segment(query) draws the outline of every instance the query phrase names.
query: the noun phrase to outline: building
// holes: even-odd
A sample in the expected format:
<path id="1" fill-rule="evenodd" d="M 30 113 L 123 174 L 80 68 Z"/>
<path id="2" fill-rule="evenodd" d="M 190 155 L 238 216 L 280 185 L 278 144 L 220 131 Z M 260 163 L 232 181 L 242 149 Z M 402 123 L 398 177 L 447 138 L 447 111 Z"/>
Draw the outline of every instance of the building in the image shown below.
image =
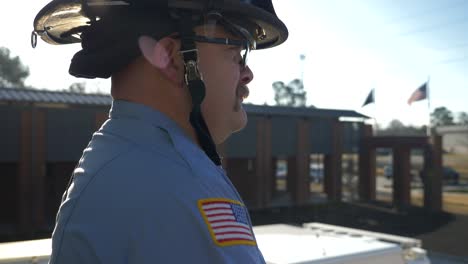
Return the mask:
<path id="1" fill-rule="evenodd" d="M 456 154 L 468 154 L 468 125 L 454 125 L 452 126 L 441 126 L 436 128 L 437 134 L 441 135 L 443 139 L 443 148 L 445 152 Z"/>
<path id="2" fill-rule="evenodd" d="M 248 104 L 244 106 L 250 119 L 246 128 L 233 136 L 218 148 L 229 176 L 250 209 L 257 209 L 308 204 L 313 202 L 314 193 L 310 190 L 311 173 L 317 173 L 316 168 L 322 168 L 323 178 L 323 190 L 325 199 L 338 201 L 342 199 L 342 179 L 346 155 L 363 156 L 355 170 L 359 175 L 359 197 L 369 200 L 375 199 L 375 161 L 375 153 L 372 149 L 379 145 L 389 143 L 373 140 L 370 127 L 364 124 L 365 116 L 354 111 L 310 108 L 273 107 Z M 0 135 L 0 208 L 0 236 L 7 234 L 31 234 L 51 231 L 55 221 L 55 216 L 63 193 L 67 186 L 71 174 L 83 151 L 94 133 L 107 118 L 111 103 L 110 95 L 89 94 L 21 89 L 10 89 L 0 88 L 0 121 L 3 128 Z M 397 185 L 396 200 L 407 203 L 409 191 L 406 177 L 401 185 Z M 284 175 L 285 189 L 278 190 L 278 169 L 279 159 L 288 167 Z M 320 165 L 311 169 L 312 156 L 318 156 Z M 394 171 L 406 171 L 409 166 L 400 166 Z M 390 147 L 406 141 L 395 142 L 391 139 Z M 427 139 L 421 138 L 416 140 L 424 145 Z M 401 160 L 405 164 L 409 162 L 408 157 Z"/>

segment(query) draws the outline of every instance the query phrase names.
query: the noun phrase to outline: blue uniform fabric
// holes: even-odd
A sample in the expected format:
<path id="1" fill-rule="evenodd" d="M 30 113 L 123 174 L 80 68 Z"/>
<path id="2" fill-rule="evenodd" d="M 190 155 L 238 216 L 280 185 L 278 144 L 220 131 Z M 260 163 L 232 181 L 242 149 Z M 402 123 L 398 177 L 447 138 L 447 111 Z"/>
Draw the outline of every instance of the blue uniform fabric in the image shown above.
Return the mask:
<path id="1" fill-rule="evenodd" d="M 125 101 L 115 100 L 110 113 L 110 117 L 94 135 L 74 171 L 74 179 L 64 196 L 57 217 L 52 239 L 52 253 L 50 263 L 114 263 L 266 263 L 254 241 L 252 244 L 220 244 L 215 239 L 202 209 L 200 201 L 222 200 L 233 201 L 233 211 L 251 231 L 251 221 L 239 195 L 221 167 L 217 167 L 194 142 L 189 139 L 178 125 L 166 116 L 159 112 L 146 106 Z"/>

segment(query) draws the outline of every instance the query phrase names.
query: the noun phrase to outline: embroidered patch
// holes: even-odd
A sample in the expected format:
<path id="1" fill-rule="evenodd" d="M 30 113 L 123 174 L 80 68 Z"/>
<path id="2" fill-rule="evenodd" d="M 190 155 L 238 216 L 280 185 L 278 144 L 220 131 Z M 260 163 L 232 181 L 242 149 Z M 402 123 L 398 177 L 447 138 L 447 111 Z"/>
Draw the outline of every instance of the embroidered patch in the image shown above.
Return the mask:
<path id="1" fill-rule="evenodd" d="M 198 206 L 201 213 L 210 232 L 212 238 L 215 243 L 220 246 L 241 245 L 239 244 L 250 245 L 257 245 L 248 219 L 248 212 L 244 205 L 237 201 L 223 198 L 212 198 L 210 199 L 202 199 L 198 201 Z"/>

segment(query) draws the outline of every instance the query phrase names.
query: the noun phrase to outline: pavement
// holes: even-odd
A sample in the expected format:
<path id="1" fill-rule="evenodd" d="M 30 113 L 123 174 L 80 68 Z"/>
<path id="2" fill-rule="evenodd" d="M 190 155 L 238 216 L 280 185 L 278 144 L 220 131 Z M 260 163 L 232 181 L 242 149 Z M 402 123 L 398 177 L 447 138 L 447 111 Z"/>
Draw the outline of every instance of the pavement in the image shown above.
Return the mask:
<path id="1" fill-rule="evenodd" d="M 416 235 L 416 238 L 423 240 L 423 247 L 426 249 L 443 254 L 457 256 L 461 257 L 465 257 L 466 263 L 468 263 L 468 216 L 463 215 L 459 215 L 451 214 L 452 220 L 446 223 L 441 225 L 437 228 L 428 232 Z"/>
<path id="2" fill-rule="evenodd" d="M 428 256 L 431 262 L 431 264 L 467 264 L 468 262 L 468 256 L 467 258 L 463 257 L 458 257 L 429 251 L 428 254 Z"/>

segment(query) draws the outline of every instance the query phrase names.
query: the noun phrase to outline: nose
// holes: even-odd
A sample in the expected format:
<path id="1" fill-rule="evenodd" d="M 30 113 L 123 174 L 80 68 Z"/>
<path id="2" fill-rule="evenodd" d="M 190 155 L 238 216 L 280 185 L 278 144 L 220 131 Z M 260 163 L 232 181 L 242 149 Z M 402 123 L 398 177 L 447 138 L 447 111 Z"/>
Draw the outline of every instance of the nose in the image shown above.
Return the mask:
<path id="1" fill-rule="evenodd" d="M 241 85 L 246 85 L 252 81 L 254 76 L 253 73 L 250 68 L 246 65 L 241 71 L 240 82 Z"/>

